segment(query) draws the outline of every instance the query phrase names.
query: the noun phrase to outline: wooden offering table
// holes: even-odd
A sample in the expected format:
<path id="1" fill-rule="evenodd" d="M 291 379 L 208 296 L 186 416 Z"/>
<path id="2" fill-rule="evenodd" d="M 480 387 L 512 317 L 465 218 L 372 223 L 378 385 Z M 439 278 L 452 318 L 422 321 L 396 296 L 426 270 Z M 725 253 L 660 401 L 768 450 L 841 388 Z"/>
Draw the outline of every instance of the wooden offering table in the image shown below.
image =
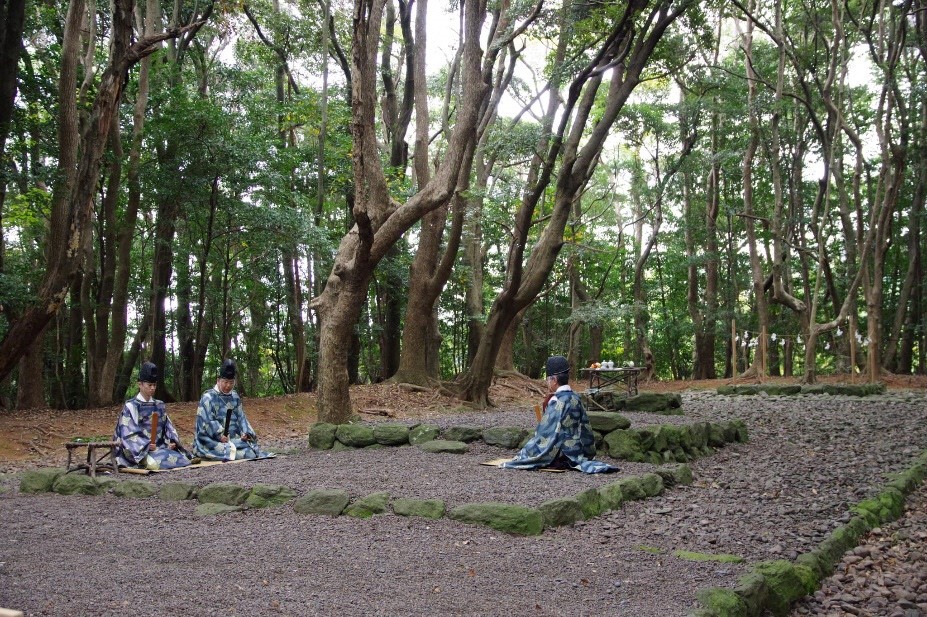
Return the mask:
<path id="1" fill-rule="evenodd" d="M 88 475 L 94 478 L 98 470 L 110 471 L 115 474 L 119 471 L 116 459 L 116 443 L 108 441 L 85 441 L 75 440 L 65 444 L 68 454 L 66 473 L 79 470 L 85 470 Z M 80 454 L 78 454 L 78 460 L 72 464 L 72 459 L 76 450 L 87 448 L 86 462 L 80 461 Z M 108 462 L 103 461 L 108 458 Z"/>
<path id="2" fill-rule="evenodd" d="M 641 367 L 618 367 L 614 368 L 584 368 L 579 372 L 588 374 L 589 382 L 589 389 L 595 391 L 608 386 L 623 382 L 629 396 L 636 396 L 638 393 L 638 376 L 645 370 Z"/>

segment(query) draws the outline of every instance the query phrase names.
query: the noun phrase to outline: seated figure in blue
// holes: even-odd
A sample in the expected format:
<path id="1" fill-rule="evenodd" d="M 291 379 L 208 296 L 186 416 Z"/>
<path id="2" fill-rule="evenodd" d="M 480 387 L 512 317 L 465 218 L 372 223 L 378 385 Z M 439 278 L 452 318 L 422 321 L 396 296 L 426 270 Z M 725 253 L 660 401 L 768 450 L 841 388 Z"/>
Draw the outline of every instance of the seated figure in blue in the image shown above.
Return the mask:
<path id="1" fill-rule="evenodd" d="M 203 394 L 198 405 L 195 427 L 194 452 L 197 456 L 213 460 L 227 460 L 264 458 L 272 455 L 261 450 L 258 445 L 256 434 L 246 418 L 239 395 L 234 389 L 237 369 L 233 360 L 227 358 L 221 366 L 215 386 Z"/>
<path id="2" fill-rule="evenodd" d="M 592 460 L 596 452 L 594 435 L 590 426 L 587 413 L 579 397 L 569 386 L 569 364 L 564 356 L 552 356 L 547 360 L 546 369 L 549 396 L 545 404 L 545 410 L 534 435 L 512 460 L 501 464 L 500 467 L 512 469 L 535 469 L 544 467 L 576 469 L 586 473 L 599 473 L 617 471 L 617 467 L 598 461 Z"/>
<path id="3" fill-rule="evenodd" d="M 139 371 L 138 382 L 139 394 L 125 403 L 116 424 L 113 440 L 117 445 L 117 461 L 120 466 L 152 469 L 170 469 L 187 466 L 191 463 L 189 453 L 182 447 L 180 437 L 166 412 L 165 403 L 154 398 L 159 378 L 158 366 L 150 362 L 145 362 Z M 153 413 L 157 413 L 156 435 L 152 435 Z"/>

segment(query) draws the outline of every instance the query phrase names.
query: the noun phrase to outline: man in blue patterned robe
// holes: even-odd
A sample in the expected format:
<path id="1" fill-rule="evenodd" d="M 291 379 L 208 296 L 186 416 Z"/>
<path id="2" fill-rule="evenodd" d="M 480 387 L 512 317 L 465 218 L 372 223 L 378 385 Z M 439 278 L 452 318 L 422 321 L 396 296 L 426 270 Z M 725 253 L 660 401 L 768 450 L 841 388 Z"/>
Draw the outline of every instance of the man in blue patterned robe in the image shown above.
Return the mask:
<path id="1" fill-rule="evenodd" d="M 234 389 L 236 373 L 235 362 L 227 358 L 223 363 L 215 386 L 202 395 L 198 407 L 195 428 L 194 453 L 204 458 L 227 461 L 238 459 L 266 458 L 273 455 L 261 450 L 258 445 L 256 434 L 246 418 L 239 395 Z"/>
<path id="2" fill-rule="evenodd" d="M 586 411 L 578 395 L 569 386 L 569 364 L 564 356 L 552 356 L 547 361 L 546 368 L 549 396 L 547 400 L 544 413 L 534 435 L 512 461 L 502 463 L 500 467 L 512 469 L 534 469 L 547 467 L 576 469 L 585 473 L 600 473 L 617 471 L 617 467 L 598 461 L 592 460 L 596 453 L 595 440 Z"/>
<path id="3" fill-rule="evenodd" d="M 138 380 L 139 394 L 134 398 L 126 401 L 117 421 L 113 439 L 117 444 L 117 461 L 120 466 L 152 469 L 170 469 L 187 466 L 191 462 L 188 452 L 182 447 L 180 438 L 166 411 L 165 404 L 161 401 L 153 398 L 159 377 L 157 365 L 146 361 L 140 369 Z M 152 412 L 158 413 L 157 435 L 152 436 Z"/>

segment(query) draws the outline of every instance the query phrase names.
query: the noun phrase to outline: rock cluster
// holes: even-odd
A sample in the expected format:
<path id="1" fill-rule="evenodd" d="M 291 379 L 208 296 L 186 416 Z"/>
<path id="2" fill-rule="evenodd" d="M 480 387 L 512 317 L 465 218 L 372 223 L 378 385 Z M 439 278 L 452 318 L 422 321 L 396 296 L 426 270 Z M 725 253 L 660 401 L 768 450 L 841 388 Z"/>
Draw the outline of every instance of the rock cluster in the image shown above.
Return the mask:
<path id="1" fill-rule="evenodd" d="M 815 395 L 833 395 L 861 397 L 884 394 L 886 390 L 885 385 L 881 383 L 866 383 L 862 384 L 814 384 L 810 385 L 790 384 L 759 384 L 737 385 L 725 385 L 717 387 L 717 393 L 725 395 L 756 395 L 762 393 L 774 396 Z"/>
<path id="2" fill-rule="evenodd" d="M 366 518 L 391 511 L 398 516 L 416 516 L 428 518 L 447 518 L 473 524 L 480 524 L 514 535 L 539 535 L 547 528 L 561 527 L 596 517 L 606 512 L 620 509 L 624 503 L 661 495 L 667 487 L 692 484 L 692 471 L 686 464 L 658 467 L 654 472 L 623 478 L 595 489 L 589 489 L 575 495 L 549 500 L 536 508 L 519 505 L 491 502 L 465 503 L 447 511 L 443 500 L 433 499 L 392 498 L 388 492 L 382 491 L 354 498 L 346 490 L 325 488 L 313 489 L 300 496 L 291 488 L 276 484 L 257 484 L 250 488 L 231 482 L 214 482 L 201 487 L 179 482 L 164 483 L 158 491 L 151 483 L 135 480 L 120 481 L 113 479 L 99 480 L 83 475 L 68 475 L 57 469 L 47 469 L 25 472 L 21 478 L 20 493 L 58 492 L 64 494 L 100 495 L 106 492 L 122 497 L 144 498 L 156 495 L 167 501 L 195 499 L 200 503 L 194 512 L 201 517 L 236 512 L 249 508 L 268 508 L 292 502 L 295 513 Z"/>
<path id="3" fill-rule="evenodd" d="M 687 462 L 699 457 L 710 455 L 718 448 L 732 442 L 745 443 L 750 439 L 744 421 L 732 420 L 720 423 L 696 422 L 689 424 L 665 424 L 632 429 L 630 420 L 615 412 L 591 411 L 588 415 L 600 451 L 615 459 L 656 464 Z M 406 425 L 395 423 L 386 423 L 373 426 L 362 424 L 333 425 L 318 422 L 310 428 L 308 443 L 311 448 L 322 450 L 337 450 L 351 448 L 374 448 L 387 446 L 416 445 L 426 451 L 434 453 L 467 453 L 469 444 L 480 440 L 486 444 L 509 449 L 517 449 L 523 446 L 531 435 L 525 428 L 498 426 L 482 428 L 475 426 L 451 426 L 442 431 L 440 427 L 426 424 Z"/>

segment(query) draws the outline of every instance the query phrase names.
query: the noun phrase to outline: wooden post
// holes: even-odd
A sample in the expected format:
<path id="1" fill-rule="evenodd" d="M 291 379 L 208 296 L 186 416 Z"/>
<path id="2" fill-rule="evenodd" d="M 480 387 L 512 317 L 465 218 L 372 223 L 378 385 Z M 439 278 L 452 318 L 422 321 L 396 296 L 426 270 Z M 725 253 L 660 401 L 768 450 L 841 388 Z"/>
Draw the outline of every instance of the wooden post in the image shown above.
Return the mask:
<path id="1" fill-rule="evenodd" d="M 850 316 L 850 332 L 849 336 L 850 340 L 850 379 L 851 383 L 855 383 L 856 363 L 856 340 L 857 326 L 855 313 Z"/>
<path id="2" fill-rule="evenodd" d="M 760 355 L 758 362 L 758 367 L 759 371 L 758 378 L 761 383 L 764 381 L 767 375 L 767 338 L 765 325 L 763 326 L 760 333 L 760 340 L 758 346 L 758 351 Z"/>
<path id="3" fill-rule="evenodd" d="M 737 371 L 737 351 L 736 328 L 736 323 L 733 318 L 731 321 L 731 359 L 732 373 L 731 378 L 736 377 Z"/>

